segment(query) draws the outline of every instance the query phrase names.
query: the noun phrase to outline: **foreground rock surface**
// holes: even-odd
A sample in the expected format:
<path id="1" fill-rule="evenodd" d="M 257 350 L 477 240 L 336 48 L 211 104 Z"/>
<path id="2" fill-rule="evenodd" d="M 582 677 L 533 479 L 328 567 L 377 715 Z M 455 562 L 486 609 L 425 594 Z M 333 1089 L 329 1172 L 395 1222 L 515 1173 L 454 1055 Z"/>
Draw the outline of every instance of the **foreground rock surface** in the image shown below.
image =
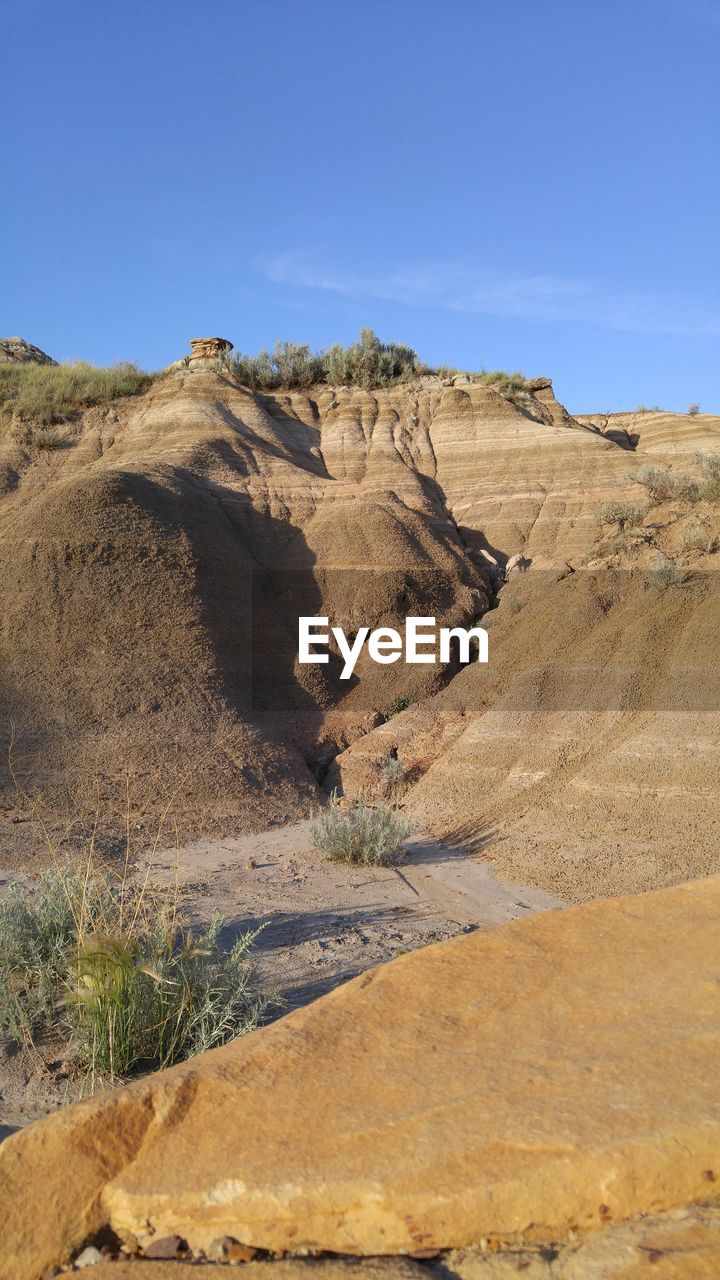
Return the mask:
<path id="1" fill-rule="evenodd" d="M 720 1030 L 719 876 L 669 890 L 554 912 L 416 952 L 368 973 L 312 1005 L 236 1043 L 176 1069 L 66 1110 L 8 1139 L 0 1151 L 0 1215 L 6 1280 L 38 1280 L 49 1267 L 65 1262 L 105 1226 L 138 1251 L 176 1235 L 198 1252 L 225 1236 L 262 1249 L 300 1253 L 311 1250 L 373 1255 L 469 1247 L 487 1239 L 513 1245 L 562 1241 L 636 1215 L 717 1199 L 720 1104 L 716 1085 Z"/>
<path id="2" fill-rule="evenodd" d="M 295 1259 L 253 1261 L 243 1268 L 243 1280 L 516 1280 L 520 1274 L 524 1280 L 645 1280 L 715 1280 L 720 1272 L 720 1209 L 710 1206 L 691 1207 L 652 1217 L 643 1217 L 612 1225 L 558 1249 L 522 1247 L 496 1252 L 489 1247 L 454 1250 L 420 1262 L 401 1257 Z M 198 1276 L 219 1276 L 213 1264 L 173 1262 L 147 1263 L 134 1259 L 99 1263 L 92 1273 L 93 1280 L 197 1280 Z"/>

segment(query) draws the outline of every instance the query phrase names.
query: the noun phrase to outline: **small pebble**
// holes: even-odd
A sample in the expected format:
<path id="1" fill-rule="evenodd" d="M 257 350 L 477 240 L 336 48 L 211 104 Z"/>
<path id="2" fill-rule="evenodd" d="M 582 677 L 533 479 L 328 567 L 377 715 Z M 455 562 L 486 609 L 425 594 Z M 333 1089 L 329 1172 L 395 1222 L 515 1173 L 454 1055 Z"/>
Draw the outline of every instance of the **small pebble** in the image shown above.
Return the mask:
<path id="1" fill-rule="evenodd" d="M 156 1240 L 146 1247 L 144 1251 L 145 1255 L 148 1259 L 173 1259 L 177 1257 L 179 1253 L 184 1252 L 186 1248 L 185 1242 L 179 1237 L 175 1235 L 174 1236 L 164 1237 Z"/>

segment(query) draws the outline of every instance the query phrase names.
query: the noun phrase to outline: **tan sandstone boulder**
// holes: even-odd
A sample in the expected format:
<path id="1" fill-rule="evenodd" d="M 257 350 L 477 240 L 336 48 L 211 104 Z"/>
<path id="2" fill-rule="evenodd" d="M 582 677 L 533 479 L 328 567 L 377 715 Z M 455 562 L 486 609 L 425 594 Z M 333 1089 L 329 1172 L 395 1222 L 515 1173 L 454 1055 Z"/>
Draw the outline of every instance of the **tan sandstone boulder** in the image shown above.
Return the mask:
<path id="1" fill-rule="evenodd" d="M 412 953 L 365 975 L 285 1019 L 183 1066 L 65 1110 L 12 1137 L 0 1148 L 0 1209 L 4 1280 L 37 1280 L 47 1268 L 66 1260 L 105 1225 L 139 1250 L 175 1234 L 200 1251 L 224 1236 L 271 1251 L 392 1254 L 471 1246 L 484 1239 L 505 1244 L 560 1241 L 636 1215 L 716 1199 L 720 1173 L 720 1097 L 717 1086 L 720 1039 L 720 876 L 668 890 L 550 913 Z"/>

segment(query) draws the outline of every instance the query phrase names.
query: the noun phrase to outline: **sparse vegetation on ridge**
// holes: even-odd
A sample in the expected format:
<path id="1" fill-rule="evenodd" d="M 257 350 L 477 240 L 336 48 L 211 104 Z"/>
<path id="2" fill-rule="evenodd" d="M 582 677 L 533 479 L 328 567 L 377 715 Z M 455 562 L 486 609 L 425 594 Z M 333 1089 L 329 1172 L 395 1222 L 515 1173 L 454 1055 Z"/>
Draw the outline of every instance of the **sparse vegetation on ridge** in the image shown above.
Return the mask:
<path id="1" fill-rule="evenodd" d="M 311 825 L 311 834 L 315 847 L 331 861 L 339 861 L 361 864 L 393 866 L 402 861 L 405 855 L 404 842 L 410 831 L 410 821 L 383 804 L 370 806 L 362 796 L 354 802 L 343 805 L 334 791 L 328 806 L 318 811 Z"/>
<path id="2" fill-rule="evenodd" d="M 325 350 L 313 352 L 310 346 L 278 341 L 272 352 L 264 348 L 255 356 L 236 351 L 225 361 L 225 366 L 240 382 L 254 390 L 267 390 L 305 388 L 318 384 L 359 386 L 365 389 L 375 389 L 409 381 L 420 375 L 462 376 L 464 371 L 443 367 L 433 368 L 423 363 L 413 349 L 401 343 L 381 341 L 370 328 L 361 329 L 358 341 L 345 347 L 338 343 Z M 510 400 L 531 390 L 531 383 L 523 374 L 498 371 L 467 372 L 463 374 L 473 382 L 483 382 L 493 386 Z"/>
<path id="3" fill-rule="evenodd" d="M 154 375 L 141 371 L 134 364 L 123 362 L 111 367 L 96 367 L 86 362 L 61 365 L 46 365 L 30 362 L 0 364 L 0 412 L 11 415 L 21 422 L 31 422 L 46 426 L 72 419 L 84 409 L 94 405 L 108 403 L 120 397 L 139 394 L 149 386 Z M 37 438 L 28 443 L 41 444 Z"/>
<path id="4" fill-rule="evenodd" d="M 264 349 L 255 357 L 238 352 L 229 358 L 228 367 L 233 375 L 252 389 L 269 390 L 285 387 L 306 387 L 323 382 L 339 385 L 356 385 L 368 389 L 386 386 L 412 378 L 421 372 L 429 372 L 426 366 L 421 365 L 415 352 L 403 344 L 381 342 L 371 329 L 361 329 L 358 342 L 347 347 L 337 344 L 324 351 L 313 353 L 310 346 L 278 341 L 272 353 Z"/>

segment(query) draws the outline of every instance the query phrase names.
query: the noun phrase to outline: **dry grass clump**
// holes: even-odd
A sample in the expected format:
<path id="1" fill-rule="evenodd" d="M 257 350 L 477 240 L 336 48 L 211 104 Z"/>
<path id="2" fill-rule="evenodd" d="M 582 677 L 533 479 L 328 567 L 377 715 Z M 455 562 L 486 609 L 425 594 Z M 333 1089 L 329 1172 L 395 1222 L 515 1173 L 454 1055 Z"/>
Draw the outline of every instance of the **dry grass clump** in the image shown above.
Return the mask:
<path id="1" fill-rule="evenodd" d="M 119 397 L 138 394 L 147 388 L 154 376 L 138 369 L 134 364 L 123 362 L 107 368 L 95 367 L 85 361 L 64 365 L 51 365 L 10 363 L 0 366 L 0 411 L 11 414 L 21 422 L 49 425 L 71 419 L 84 409 L 93 405 L 107 403 Z M 39 444 L 38 439 L 29 442 Z"/>
<path id="2" fill-rule="evenodd" d="M 401 862 L 405 855 L 404 842 L 410 831 L 410 821 L 383 804 L 370 806 L 362 796 L 354 802 L 343 806 L 333 791 L 328 806 L 318 811 L 311 825 L 311 834 L 314 846 L 330 860 L 356 864 L 392 866 Z"/>
<path id="3" fill-rule="evenodd" d="M 74 1049 L 81 1067 L 93 1078 L 118 1080 L 138 1069 L 162 1069 L 255 1028 L 267 1004 L 246 954 L 257 933 L 242 934 L 228 952 L 219 948 L 219 917 L 201 934 L 193 934 L 179 917 L 174 900 L 95 869 L 62 863 L 42 874 L 35 889 L 17 883 L 0 899 L 0 1034 L 28 1044 L 49 1033 L 62 1036 Z"/>
<path id="4" fill-rule="evenodd" d="M 62 438 L 60 434 L 53 426 L 34 426 L 27 422 L 21 422 L 12 431 L 13 438 L 20 444 L 28 448 L 33 447 L 43 450 L 52 450 L 62 445 Z"/>
<path id="5" fill-rule="evenodd" d="M 475 380 L 491 385 L 502 394 L 512 399 L 521 394 L 530 392 L 532 388 L 529 380 L 520 372 L 509 373 L 499 370 L 494 371 L 483 371 L 473 376 Z"/>

